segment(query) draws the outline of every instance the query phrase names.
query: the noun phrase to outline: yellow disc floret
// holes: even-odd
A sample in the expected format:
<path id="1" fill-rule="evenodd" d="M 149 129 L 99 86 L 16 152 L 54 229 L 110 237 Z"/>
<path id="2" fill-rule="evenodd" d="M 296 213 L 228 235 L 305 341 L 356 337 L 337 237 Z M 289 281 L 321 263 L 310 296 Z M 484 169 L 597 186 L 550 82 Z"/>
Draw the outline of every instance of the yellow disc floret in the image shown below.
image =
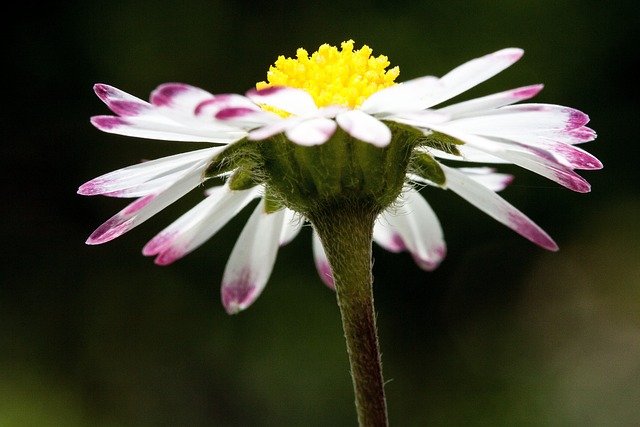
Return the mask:
<path id="1" fill-rule="evenodd" d="M 274 86 L 285 86 L 303 89 L 313 97 L 317 106 L 339 105 L 357 108 L 372 94 L 382 89 L 392 85 L 399 74 L 399 70 L 397 66 L 388 70 L 389 62 L 387 57 L 383 55 L 372 57 L 372 49 L 365 45 L 360 50 L 353 50 L 354 44 L 353 39 L 342 43 L 340 52 L 335 46 L 324 44 L 310 56 L 306 50 L 301 48 L 297 50 L 296 59 L 280 56 L 267 73 L 267 80 L 256 84 L 257 89 L 262 89 Z"/>

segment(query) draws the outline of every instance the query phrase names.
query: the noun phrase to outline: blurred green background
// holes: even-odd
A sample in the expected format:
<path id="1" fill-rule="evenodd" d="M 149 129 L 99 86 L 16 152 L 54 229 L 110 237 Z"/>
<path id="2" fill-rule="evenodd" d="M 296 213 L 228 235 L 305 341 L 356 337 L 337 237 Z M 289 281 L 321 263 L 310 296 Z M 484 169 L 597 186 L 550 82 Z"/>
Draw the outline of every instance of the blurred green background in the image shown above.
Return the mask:
<path id="1" fill-rule="evenodd" d="M 523 47 L 527 53 L 519 63 L 464 96 L 473 96 L 538 82 L 547 85 L 535 101 L 568 105 L 589 113 L 600 138 L 584 147 L 604 162 L 604 171 L 582 173 L 593 185 L 592 194 L 577 194 L 521 169 L 503 168 L 517 177 L 503 195 L 547 230 L 561 246 L 559 253 L 546 253 L 446 191 L 425 192 L 442 221 L 450 255 L 435 273 L 419 271 L 407 254 L 389 254 L 375 247 L 375 291 L 391 424 L 397 426 L 635 426 L 640 418 L 640 206 L 636 126 L 638 122 L 639 7 L 636 2 L 568 1 L 438 1 L 262 2 L 220 0 L 72 1 L 16 5 L 15 12 L 5 12 L 2 169 L 2 282 L 0 288 L 0 426 L 131 426 L 353 426 L 356 420 L 347 360 L 334 294 L 323 286 L 313 267 L 309 229 L 281 250 L 270 282 L 256 304 L 238 316 L 227 316 L 220 303 L 219 288 L 224 265 L 250 210 L 244 211 L 203 247 L 169 267 L 158 267 L 140 249 L 154 235 L 202 197 L 195 192 L 121 238 L 99 247 L 84 246 L 84 240 L 98 225 L 123 207 L 124 200 L 76 196 L 76 187 L 97 175 L 149 158 L 180 152 L 184 145 L 133 139 L 100 133 L 89 124 L 89 117 L 109 111 L 92 92 L 94 82 L 108 83 L 144 99 L 159 84 L 172 81 L 187 82 L 214 92 L 243 92 L 262 79 L 276 56 L 353 38 L 358 46 L 366 44 L 401 67 L 400 81 L 427 74 L 440 75 L 466 61 L 504 47 Z"/>

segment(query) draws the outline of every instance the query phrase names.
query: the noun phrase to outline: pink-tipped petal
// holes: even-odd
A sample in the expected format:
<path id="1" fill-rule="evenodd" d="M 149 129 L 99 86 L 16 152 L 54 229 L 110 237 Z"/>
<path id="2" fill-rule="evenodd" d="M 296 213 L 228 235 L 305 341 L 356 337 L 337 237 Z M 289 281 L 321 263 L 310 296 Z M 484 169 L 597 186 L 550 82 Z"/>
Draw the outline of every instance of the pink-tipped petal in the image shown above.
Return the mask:
<path id="1" fill-rule="evenodd" d="M 335 285 L 330 265 L 328 259 L 324 250 L 321 242 L 315 231 L 312 234 L 312 246 L 314 262 L 317 271 L 319 276 L 325 285 L 331 289 L 335 290 Z"/>
<path id="2" fill-rule="evenodd" d="M 576 110 L 567 107 L 547 104 L 520 104 L 518 105 L 511 105 L 488 111 L 471 116 L 467 116 L 451 121 L 448 125 L 462 131 L 488 136 L 505 137 L 521 135 L 529 135 L 533 136 L 540 132 L 553 132 L 557 133 L 571 131 L 578 121 L 583 122 L 586 116 Z M 579 120 L 576 115 L 581 115 Z"/>
<path id="3" fill-rule="evenodd" d="M 405 247 L 411 254 L 418 266 L 429 271 L 435 269 L 443 259 L 446 254 L 446 246 L 441 227 L 436 215 L 425 199 L 413 188 L 407 186 L 395 205 L 383 212 L 374 229 L 374 240 L 383 247 L 395 252 L 401 250 Z"/>
<path id="4" fill-rule="evenodd" d="M 181 177 L 158 193 L 148 195 L 135 201 L 108 220 L 97 229 L 89 238 L 86 243 L 89 244 L 101 244 L 114 239 L 142 223 L 181 197 L 200 184 L 202 172 L 206 166 L 207 161 L 205 160 L 197 163 L 187 171 L 183 173 Z"/>
<path id="5" fill-rule="evenodd" d="M 264 199 L 261 199 L 240 235 L 232 251 L 225 269 L 221 291 L 223 305 L 229 314 L 237 313 L 251 305 L 260 294 L 264 288 L 272 271 L 278 251 L 284 216 L 284 210 L 266 214 Z"/>
<path id="6" fill-rule="evenodd" d="M 336 121 L 340 127 L 353 137 L 359 140 L 369 143 L 378 147 L 386 147 L 390 142 L 392 137 L 390 129 L 382 122 L 368 114 L 360 110 L 351 110 L 336 116 Z"/>
<path id="7" fill-rule="evenodd" d="M 484 152 L 489 155 L 502 159 L 536 173 L 560 184 L 574 191 L 584 193 L 590 191 L 590 184 L 569 167 L 562 163 L 551 153 L 541 148 L 481 136 L 468 132 L 459 131 L 455 126 L 434 126 L 434 130 L 445 133 L 466 143 L 457 148 L 468 161 L 470 158 L 468 148 Z"/>
<path id="8" fill-rule="evenodd" d="M 268 105 L 295 115 L 309 115 L 314 113 L 317 109 L 315 102 L 309 93 L 301 89 L 281 86 L 276 87 L 271 87 L 263 89 L 252 89 L 246 93 L 247 97 L 256 103 Z"/>
<path id="9" fill-rule="evenodd" d="M 451 115 L 453 117 L 457 117 L 484 112 L 531 98 L 538 94 L 543 88 L 543 84 L 538 84 L 510 90 L 450 105 L 446 107 L 436 110 L 442 113 Z"/>
<path id="10" fill-rule="evenodd" d="M 456 169 L 441 165 L 442 169 L 445 171 L 447 187 L 464 199 L 499 222 L 507 226 L 539 246 L 549 250 L 554 251 L 558 249 L 556 244 L 549 235 L 525 215 L 488 188 L 472 179 Z"/>
<path id="11" fill-rule="evenodd" d="M 255 283 L 253 278 L 254 272 L 249 269 L 245 269 L 237 272 L 233 277 L 224 282 L 221 292 L 221 299 L 224 307 L 228 314 L 236 314 L 250 306 L 258 297 L 262 289 Z"/>
<path id="12" fill-rule="evenodd" d="M 102 195 L 113 197 L 138 197 L 157 193 L 180 177 L 183 173 L 202 160 L 211 159 L 224 149 L 224 147 L 216 147 L 183 153 L 144 162 L 108 173 L 95 178 L 79 187 L 78 194 L 89 196 Z"/>
<path id="13" fill-rule="evenodd" d="M 194 115 L 200 117 L 215 117 L 217 113 L 221 110 L 229 108 L 233 109 L 238 108 L 244 108 L 256 111 L 262 110 L 258 106 L 249 99 L 241 95 L 233 94 L 220 94 L 212 97 L 213 98 L 208 98 L 196 105 L 194 109 Z"/>
<path id="14" fill-rule="evenodd" d="M 333 135 L 337 127 L 336 121 L 325 118 L 310 118 L 286 129 L 285 134 L 289 140 L 297 144 L 305 146 L 311 146 L 323 144 Z"/>
<path id="15" fill-rule="evenodd" d="M 271 112 L 259 109 L 260 110 L 244 107 L 223 108 L 215 114 L 215 119 L 228 124 L 249 130 L 265 125 L 282 121 L 281 117 Z"/>
<path id="16" fill-rule="evenodd" d="M 161 265 L 167 265 L 186 255 L 199 247 L 213 236 L 247 205 L 250 201 L 259 196 L 258 186 L 247 190 L 231 190 L 227 185 L 211 188 L 207 197 L 179 218 L 148 242 L 143 249 L 143 255 L 148 256 L 156 256 L 155 263 Z"/>
<path id="17" fill-rule="evenodd" d="M 294 117 L 290 117 L 292 118 L 283 119 L 267 125 L 251 130 L 248 134 L 248 139 L 256 141 L 261 140 L 267 139 L 283 132 L 290 127 L 294 127 L 296 124 L 301 122 L 300 118 Z"/>
<path id="18" fill-rule="evenodd" d="M 95 245 L 104 243 L 114 239 L 129 231 L 134 227 L 133 218 L 120 215 L 116 215 L 109 219 L 94 231 L 85 242 L 88 245 Z"/>
<path id="19" fill-rule="evenodd" d="M 102 115 L 91 117 L 90 121 L 96 128 L 105 132 L 112 133 L 117 133 L 118 129 L 126 127 L 130 125 L 130 122 L 126 120 L 119 117 L 113 116 L 109 116 Z"/>
<path id="20" fill-rule="evenodd" d="M 592 141 L 598 136 L 594 130 L 584 126 L 576 129 L 572 129 L 562 134 L 562 142 L 565 142 L 569 144 L 579 144 Z M 559 140 L 557 135 L 553 139 Z"/>
<path id="21" fill-rule="evenodd" d="M 457 67 L 442 77 L 439 82 L 440 89 L 434 92 L 430 98 L 425 100 L 424 108 L 429 108 L 442 102 L 452 98 L 485 81 L 499 73 L 510 66 L 521 58 L 524 53 L 523 49 L 513 48 L 507 48 L 469 61 Z"/>
<path id="22" fill-rule="evenodd" d="M 373 240 L 379 245 L 388 251 L 395 253 L 403 252 L 409 250 L 398 231 L 393 228 L 383 216 L 378 218 L 378 219 L 374 227 L 373 236 Z M 383 226 L 379 223 L 383 221 Z"/>
<path id="23" fill-rule="evenodd" d="M 150 100 L 153 105 L 157 107 L 163 107 L 178 110 L 190 114 L 194 114 L 196 107 L 206 100 L 215 96 L 204 90 L 187 84 L 179 83 L 166 83 L 157 87 L 151 94 Z"/>

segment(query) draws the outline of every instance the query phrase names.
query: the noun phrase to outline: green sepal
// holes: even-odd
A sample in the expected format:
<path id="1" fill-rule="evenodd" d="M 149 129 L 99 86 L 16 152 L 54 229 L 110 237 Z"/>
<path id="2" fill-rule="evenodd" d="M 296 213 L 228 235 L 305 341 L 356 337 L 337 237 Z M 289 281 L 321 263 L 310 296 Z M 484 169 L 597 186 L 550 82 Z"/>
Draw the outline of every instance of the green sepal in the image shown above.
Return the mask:
<path id="1" fill-rule="evenodd" d="M 223 151 L 213 158 L 203 173 L 203 177 L 207 179 L 219 176 L 230 172 L 248 162 L 254 162 L 258 152 L 255 141 L 250 141 L 245 138 L 227 146 Z"/>
<path id="2" fill-rule="evenodd" d="M 228 181 L 229 188 L 235 191 L 246 190 L 251 188 L 261 183 L 255 168 L 248 166 L 241 166 L 234 171 Z"/>
<path id="3" fill-rule="evenodd" d="M 409 170 L 410 172 L 438 185 L 444 187 L 446 181 L 446 177 L 444 172 L 437 161 L 427 153 L 415 150 L 414 152 L 409 165 Z"/>
<path id="4" fill-rule="evenodd" d="M 263 198 L 265 203 L 264 204 L 264 209 L 265 213 L 270 214 L 278 211 L 284 208 L 284 205 L 278 197 L 271 191 L 268 188 Z"/>
<path id="5" fill-rule="evenodd" d="M 456 146 L 459 145 L 464 145 L 464 142 L 458 139 L 442 133 L 436 131 L 432 131 L 427 135 L 423 136 L 420 141 L 419 145 L 422 146 L 434 148 L 452 155 L 461 156 L 459 151 Z"/>

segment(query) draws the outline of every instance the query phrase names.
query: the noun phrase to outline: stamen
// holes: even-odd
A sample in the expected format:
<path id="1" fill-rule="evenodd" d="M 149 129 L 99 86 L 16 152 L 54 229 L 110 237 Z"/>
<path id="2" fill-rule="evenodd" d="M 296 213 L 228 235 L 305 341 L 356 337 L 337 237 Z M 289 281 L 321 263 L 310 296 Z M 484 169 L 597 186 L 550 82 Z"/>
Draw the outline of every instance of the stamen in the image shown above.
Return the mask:
<path id="1" fill-rule="evenodd" d="M 372 56 L 372 49 L 365 45 L 360 50 L 354 50 L 354 41 L 350 40 L 342 43 L 340 52 L 335 46 L 324 44 L 310 56 L 306 50 L 301 48 L 297 50 L 296 59 L 280 56 L 267 74 L 267 82 L 263 81 L 256 84 L 257 89 L 262 89 L 274 86 L 285 86 L 303 89 L 313 97 L 317 106 L 339 105 L 357 108 L 372 94 L 384 88 L 394 85 L 394 80 L 399 76 L 399 66 L 386 70 L 390 63 L 384 54 L 377 57 Z"/>

